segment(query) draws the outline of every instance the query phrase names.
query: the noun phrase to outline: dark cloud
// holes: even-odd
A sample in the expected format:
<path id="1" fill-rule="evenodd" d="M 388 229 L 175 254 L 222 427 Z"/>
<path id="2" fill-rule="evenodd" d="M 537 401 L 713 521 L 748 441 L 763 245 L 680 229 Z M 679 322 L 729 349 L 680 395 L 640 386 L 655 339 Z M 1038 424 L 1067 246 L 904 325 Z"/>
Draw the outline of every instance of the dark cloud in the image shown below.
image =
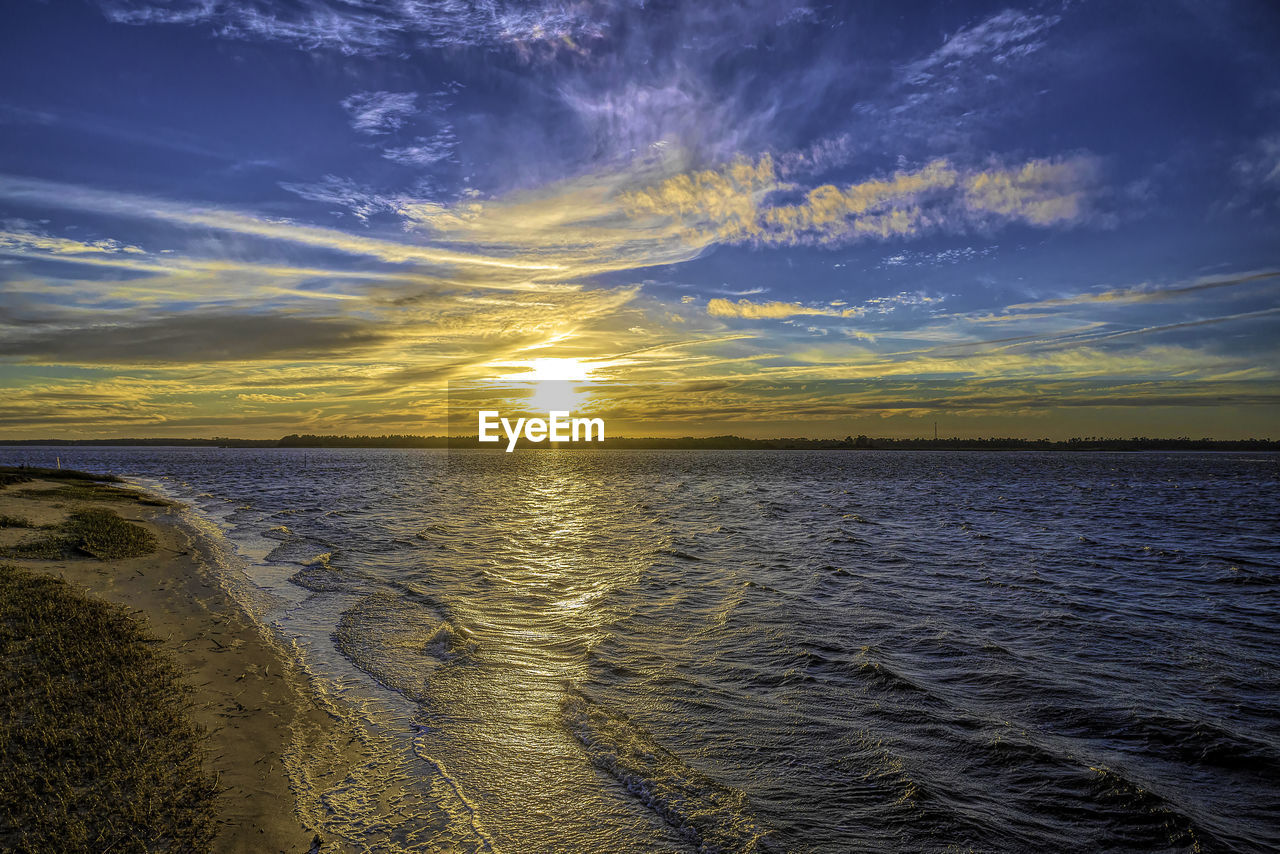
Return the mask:
<path id="1" fill-rule="evenodd" d="M 24 361 L 64 364 L 162 364 L 293 359 L 331 359 L 386 341 L 387 336 L 363 321 L 290 315 L 250 314 L 216 314 L 203 312 L 163 317 L 133 325 L 102 325 L 44 330 L 33 334 L 12 336 L 0 343 L 0 356 Z"/>

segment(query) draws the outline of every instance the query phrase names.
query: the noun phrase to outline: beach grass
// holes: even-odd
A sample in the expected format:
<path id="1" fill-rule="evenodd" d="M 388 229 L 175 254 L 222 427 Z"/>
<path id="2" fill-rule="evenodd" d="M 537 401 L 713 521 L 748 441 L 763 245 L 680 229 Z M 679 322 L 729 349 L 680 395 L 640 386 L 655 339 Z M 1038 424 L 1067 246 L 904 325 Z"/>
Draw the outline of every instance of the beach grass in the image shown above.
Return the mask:
<path id="1" fill-rule="evenodd" d="M 110 482 L 114 483 L 123 482 L 118 476 L 107 474 L 98 474 L 69 469 L 35 467 L 25 466 L 0 466 L 0 486 L 31 481 L 35 479 L 45 479 L 90 482 Z"/>
<path id="2" fill-rule="evenodd" d="M 89 473 L 75 470 L 4 466 L 0 466 L 0 487 L 42 480 L 66 481 L 63 485 L 50 489 L 31 488 L 19 490 L 17 494 L 25 498 L 59 501 L 109 501 L 132 502 L 155 506 L 171 506 L 171 502 L 132 489 L 111 485 L 124 482 L 115 475 Z"/>
<path id="3" fill-rule="evenodd" d="M 75 542 L 61 532 L 5 547 L 0 547 L 0 558 L 46 560 L 61 560 L 74 555 Z"/>
<path id="4" fill-rule="evenodd" d="M 146 528 L 123 519 L 111 509 L 93 508 L 71 513 L 63 524 L 54 528 L 48 535 L 0 549 L 0 557 L 55 560 L 71 557 L 78 551 L 103 560 L 139 557 L 152 553 L 158 545 L 154 534 Z"/>
<path id="5" fill-rule="evenodd" d="M 24 517 L 15 516 L 4 514 L 0 514 L 0 528 L 31 528 L 36 527 L 30 520 Z"/>
<path id="6" fill-rule="evenodd" d="M 153 506 L 169 506 L 171 502 L 150 496 L 139 491 L 97 483 L 73 483 L 51 489 L 22 489 L 16 493 L 25 498 L 60 501 L 123 502 L 133 502 Z"/>
<path id="7" fill-rule="evenodd" d="M 157 545 L 155 536 L 144 527 L 125 521 L 112 511 L 104 509 L 90 509 L 71 514 L 68 526 L 77 548 L 86 553 L 103 560 L 144 556 L 153 552 Z"/>
<path id="8" fill-rule="evenodd" d="M 217 779 L 204 768 L 204 731 L 189 720 L 189 694 L 172 659 L 124 608 L 86 597 L 62 580 L 0 564 L 0 850 L 35 853 L 72 851 L 167 852 L 209 850 L 217 830 Z M 132 548 L 108 537 L 102 549 Z"/>

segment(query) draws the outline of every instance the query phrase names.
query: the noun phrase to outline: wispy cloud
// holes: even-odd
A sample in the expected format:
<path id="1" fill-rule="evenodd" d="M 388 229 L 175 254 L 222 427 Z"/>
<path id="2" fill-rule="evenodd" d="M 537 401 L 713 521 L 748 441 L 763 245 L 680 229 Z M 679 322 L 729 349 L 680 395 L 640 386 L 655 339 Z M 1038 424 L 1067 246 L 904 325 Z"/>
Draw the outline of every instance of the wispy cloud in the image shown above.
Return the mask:
<path id="1" fill-rule="evenodd" d="M 100 0 L 108 19 L 126 24 L 212 25 L 215 33 L 224 38 L 285 42 L 307 50 L 326 48 L 349 54 L 380 55 L 411 47 L 418 40 L 436 47 L 503 46 L 527 53 L 536 51 L 556 53 L 603 36 L 608 3 L 533 3 L 519 9 L 495 0 L 464 0 L 460 2 L 423 2 L 416 0 L 384 4 L 315 0 L 286 5 L 262 0 L 168 0 Z"/>
<path id="2" fill-rule="evenodd" d="M 857 309 L 836 309 L 782 301 L 754 302 L 744 299 L 733 301 L 721 298 L 714 298 L 708 301 L 707 308 L 708 314 L 715 317 L 759 319 L 778 319 L 799 316 L 853 317 L 862 313 Z"/>
<path id="3" fill-rule="evenodd" d="M 112 239 L 105 239 L 87 242 L 64 238 L 50 236 L 46 234 L 27 231 L 0 231 L 0 254 L 26 254 L 33 251 L 65 256 L 132 254 L 146 254 L 141 248 Z"/>
<path id="4" fill-rule="evenodd" d="M 795 302 L 779 301 L 755 302 L 744 298 L 734 301 L 721 298 L 710 299 L 706 307 L 707 313 L 713 317 L 755 319 L 782 319 L 805 316 L 838 318 L 842 319 L 863 318 L 873 315 L 886 315 L 901 309 L 932 306 L 942 302 L 944 297 L 918 292 L 905 292 L 870 298 L 855 306 L 849 306 L 844 300 L 836 300 L 823 305 L 803 304 Z"/>
<path id="5" fill-rule="evenodd" d="M 1042 34 L 1061 20 L 1060 16 L 1032 14 L 1011 9 L 1007 9 L 960 30 L 948 37 L 942 45 L 927 56 L 907 66 L 904 71 L 907 82 L 916 85 L 927 83 L 942 75 L 953 74 L 964 64 L 981 60 L 999 65 L 1035 52 L 1044 46 Z"/>
<path id="6" fill-rule="evenodd" d="M 352 179 L 330 174 L 322 177 L 319 181 L 310 183 L 294 182 L 281 182 L 280 187 L 305 199 L 335 206 L 363 221 L 376 214 L 392 211 L 406 199 L 392 195 L 380 193 L 370 188 L 359 185 Z"/>
<path id="7" fill-rule="evenodd" d="M 969 246 L 928 252 L 908 250 L 902 250 L 883 258 L 876 266 L 882 269 L 901 267 L 924 267 L 957 264 L 992 256 L 999 249 L 995 244 L 981 247 Z"/>
<path id="8" fill-rule="evenodd" d="M 417 112 L 416 102 L 417 94 L 412 92 L 373 91 L 354 93 L 341 101 L 343 108 L 350 114 L 353 129 L 359 132 L 372 135 L 384 134 L 400 129 L 408 118 Z"/>
<path id="9" fill-rule="evenodd" d="M 417 137 L 412 144 L 398 147 L 389 147 L 383 151 L 383 158 L 399 163 L 426 166 L 448 159 L 453 155 L 458 140 L 450 127 L 431 137 Z"/>
<path id="10" fill-rule="evenodd" d="M 0 197 L 38 203 L 48 207 L 89 211 L 119 216 L 156 220 L 175 225 L 204 227 L 260 238 L 285 241 L 317 248 L 370 257 L 392 263 L 418 262 L 424 264 L 516 270 L 553 270 L 556 266 L 531 260 L 461 252 L 418 244 L 354 235 L 339 230 L 298 224 L 213 208 L 201 209 L 173 202 L 128 194 L 116 193 L 34 179 L 0 176 Z"/>
<path id="11" fill-rule="evenodd" d="M 7 337 L 0 345 L 0 356 L 16 357 L 28 362 L 51 363 L 87 363 L 101 365 L 180 363 L 184 364 L 226 361 L 339 358 L 386 340 L 386 332 L 356 318 L 326 318 L 248 313 L 194 312 L 176 316 L 152 318 L 142 322 L 32 331 Z"/>
<path id="12" fill-rule="evenodd" d="M 1143 285 L 1046 299 L 1008 306 L 1009 310 L 1037 310 L 1075 306 L 1103 304 L 1127 304 L 1165 301 L 1206 291 L 1265 282 L 1275 285 L 1275 280 L 1280 277 L 1280 271 L 1271 270 L 1248 273 L 1243 275 L 1203 277 L 1187 284 L 1164 286 Z"/>

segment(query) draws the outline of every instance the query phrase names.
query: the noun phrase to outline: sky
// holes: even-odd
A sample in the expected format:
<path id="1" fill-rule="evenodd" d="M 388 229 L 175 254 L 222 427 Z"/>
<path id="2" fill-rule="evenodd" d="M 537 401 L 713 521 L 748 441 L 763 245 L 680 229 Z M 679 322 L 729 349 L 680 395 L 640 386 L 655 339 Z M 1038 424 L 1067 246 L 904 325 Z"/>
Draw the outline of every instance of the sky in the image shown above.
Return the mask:
<path id="1" fill-rule="evenodd" d="M 627 435 L 882 436 L 948 436 L 1280 436 L 1280 8 L 1269 2 L 856 3 L 425 0 L 66 0 L 9 5 L 0 46 L 0 438 L 441 433 L 450 391 L 501 378 L 595 381 L 605 387 Z"/>

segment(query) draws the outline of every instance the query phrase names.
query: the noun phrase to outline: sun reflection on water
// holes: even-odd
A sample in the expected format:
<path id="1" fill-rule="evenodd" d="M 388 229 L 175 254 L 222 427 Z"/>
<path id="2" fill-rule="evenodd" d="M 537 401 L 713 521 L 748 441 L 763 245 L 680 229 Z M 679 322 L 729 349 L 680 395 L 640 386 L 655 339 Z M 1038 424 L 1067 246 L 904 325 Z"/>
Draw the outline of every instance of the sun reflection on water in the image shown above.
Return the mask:
<path id="1" fill-rule="evenodd" d="M 656 546 L 635 510 L 640 499 L 612 486 L 598 457 L 569 451 L 542 450 L 509 455 L 459 454 L 454 465 L 504 467 L 496 476 L 459 479 L 474 486 L 474 492 L 453 498 L 475 511 L 466 533 L 451 542 L 467 544 L 461 564 L 484 567 L 482 574 L 449 580 L 454 618 L 474 631 L 476 654 L 468 666 L 443 667 L 431 681 L 438 728 L 423 732 L 420 751 L 447 764 L 474 796 L 480 820 L 489 828 L 502 828 L 497 848 L 514 851 L 643 851 L 668 849 L 677 841 L 663 821 L 620 788 L 600 786 L 599 773 L 565 725 L 562 710 L 568 695 L 587 680 L 594 648 L 610 635 L 610 627 L 620 618 L 615 595 L 638 583 Z"/>

